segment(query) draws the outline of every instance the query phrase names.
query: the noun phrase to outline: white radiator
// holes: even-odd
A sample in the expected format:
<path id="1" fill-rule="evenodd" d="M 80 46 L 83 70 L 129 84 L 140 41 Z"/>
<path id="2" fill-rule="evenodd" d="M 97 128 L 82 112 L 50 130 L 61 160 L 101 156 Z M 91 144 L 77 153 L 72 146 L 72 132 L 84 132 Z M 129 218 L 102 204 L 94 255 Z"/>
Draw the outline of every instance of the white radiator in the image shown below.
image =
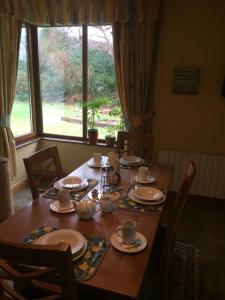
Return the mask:
<path id="1" fill-rule="evenodd" d="M 170 186 L 170 191 L 176 191 L 188 160 L 193 160 L 196 166 L 197 171 L 196 176 L 191 189 L 190 194 L 197 195 L 221 199 L 225 199 L 225 156 L 220 156 L 203 154 L 168 151 L 164 150 L 159 152 L 158 161 L 161 165 L 169 166 L 173 168 L 173 174 Z"/>

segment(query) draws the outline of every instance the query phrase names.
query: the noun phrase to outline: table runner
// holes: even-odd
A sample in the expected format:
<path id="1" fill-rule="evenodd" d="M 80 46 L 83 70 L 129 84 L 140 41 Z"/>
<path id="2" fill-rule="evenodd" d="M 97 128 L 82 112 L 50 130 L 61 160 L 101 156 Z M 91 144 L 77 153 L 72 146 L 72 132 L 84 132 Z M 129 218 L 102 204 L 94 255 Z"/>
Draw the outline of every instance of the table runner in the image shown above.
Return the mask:
<path id="1" fill-rule="evenodd" d="M 102 237 L 98 236 L 84 235 L 87 241 L 87 249 L 83 256 L 74 262 L 74 268 L 75 276 L 77 280 L 85 280 L 89 279 L 94 275 L 108 248 L 110 244 Z M 33 230 L 22 242 L 27 244 L 31 243 L 36 239 L 45 234 L 59 229 L 59 228 L 48 226 L 43 226 Z"/>
<path id="2" fill-rule="evenodd" d="M 71 200 L 79 201 L 90 191 L 98 184 L 98 181 L 94 179 L 88 179 L 88 186 L 84 190 L 78 191 L 72 191 L 70 192 L 70 196 Z M 53 199 L 57 199 L 57 195 L 58 191 L 56 188 L 52 187 L 51 188 L 42 194 L 42 197 Z"/>

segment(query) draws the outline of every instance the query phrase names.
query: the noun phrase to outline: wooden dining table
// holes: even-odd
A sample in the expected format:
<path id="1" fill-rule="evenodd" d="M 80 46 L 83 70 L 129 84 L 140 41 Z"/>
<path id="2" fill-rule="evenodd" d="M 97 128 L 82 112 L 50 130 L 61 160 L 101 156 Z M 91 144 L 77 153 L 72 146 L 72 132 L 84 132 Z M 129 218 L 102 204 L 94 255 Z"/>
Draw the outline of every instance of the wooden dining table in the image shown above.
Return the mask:
<path id="1" fill-rule="evenodd" d="M 122 298 L 136 299 L 139 294 L 144 274 L 146 270 L 149 260 L 160 219 L 160 213 L 156 214 L 149 214 L 138 212 L 129 211 L 125 209 L 115 208 L 112 213 L 103 214 L 98 210 L 91 220 L 81 220 L 76 213 L 60 214 L 52 212 L 49 207 L 54 200 L 46 198 L 40 197 L 38 199 L 27 205 L 6 220 L 0 224 L 0 238 L 12 241 L 21 242 L 32 230 L 41 226 L 52 226 L 62 228 L 74 229 L 82 233 L 83 235 L 90 234 L 103 236 L 109 243 L 110 245 L 105 254 L 93 277 L 88 280 L 78 281 L 79 288 L 100 294 L 111 294 L 119 296 Z M 135 220 L 137 224 L 137 231 L 143 234 L 147 240 L 147 247 L 140 252 L 130 254 L 121 252 L 115 249 L 110 243 L 110 238 L 116 231 L 117 226 L 121 224 L 122 220 L 127 218 Z M 156 182 L 151 185 L 167 191 L 169 185 L 171 174 L 171 170 L 158 165 L 152 165 L 150 168 L 151 175 L 156 178 Z M 95 188 L 100 187 L 100 170 L 90 167 L 87 161 L 82 165 L 70 174 L 84 178 L 89 178 L 98 180 L 98 184 Z M 131 174 L 135 175 L 138 171 L 120 167 L 121 180 L 119 184 L 119 188 L 121 195 L 127 193 L 127 189 L 130 184 Z M 87 194 L 83 198 L 88 199 Z"/>

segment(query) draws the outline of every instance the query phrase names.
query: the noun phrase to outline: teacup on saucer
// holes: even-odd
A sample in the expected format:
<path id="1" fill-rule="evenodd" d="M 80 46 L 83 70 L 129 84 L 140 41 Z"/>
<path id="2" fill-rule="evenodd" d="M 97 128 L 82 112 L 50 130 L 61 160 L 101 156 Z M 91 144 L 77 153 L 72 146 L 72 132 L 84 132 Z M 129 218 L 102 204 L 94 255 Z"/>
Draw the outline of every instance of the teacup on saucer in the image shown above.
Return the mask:
<path id="1" fill-rule="evenodd" d="M 70 192 L 71 191 L 62 189 L 60 190 L 59 190 L 57 195 L 59 208 L 64 209 L 70 208 L 72 204 L 72 202 L 70 198 Z"/>

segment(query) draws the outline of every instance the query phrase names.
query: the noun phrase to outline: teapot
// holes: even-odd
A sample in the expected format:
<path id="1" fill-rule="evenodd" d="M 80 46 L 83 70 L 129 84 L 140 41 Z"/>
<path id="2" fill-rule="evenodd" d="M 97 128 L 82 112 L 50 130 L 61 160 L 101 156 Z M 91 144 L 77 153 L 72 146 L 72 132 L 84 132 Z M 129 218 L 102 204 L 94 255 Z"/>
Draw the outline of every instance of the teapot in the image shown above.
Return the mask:
<path id="1" fill-rule="evenodd" d="M 96 211 L 96 208 L 94 202 L 90 200 L 85 200 L 83 199 L 75 204 L 76 212 L 81 219 L 87 220 L 91 219 Z"/>

